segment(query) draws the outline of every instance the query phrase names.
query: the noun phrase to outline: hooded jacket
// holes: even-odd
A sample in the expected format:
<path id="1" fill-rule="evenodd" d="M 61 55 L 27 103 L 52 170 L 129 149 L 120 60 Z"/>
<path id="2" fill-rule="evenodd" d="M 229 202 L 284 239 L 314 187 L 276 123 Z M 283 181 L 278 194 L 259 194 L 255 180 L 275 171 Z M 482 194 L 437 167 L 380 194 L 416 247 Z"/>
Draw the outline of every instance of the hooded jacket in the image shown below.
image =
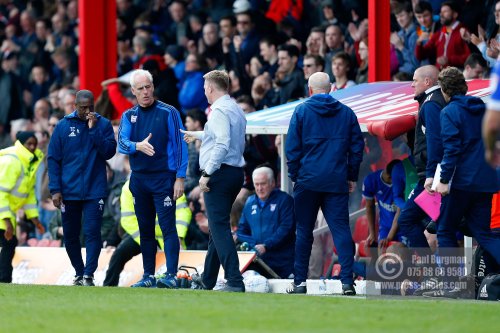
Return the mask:
<path id="1" fill-rule="evenodd" d="M 17 140 L 13 146 L 0 150 L 0 230 L 6 230 L 4 218 L 9 218 L 13 227 L 15 234 L 16 230 L 16 214 L 19 209 L 23 209 L 28 219 L 38 217 L 37 201 L 35 195 L 35 186 L 37 170 L 43 159 L 43 153 L 37 148 L 33 154 Z"/>
<path id="2" fill-rule="evenodd" d="M 363 154 L 364 142 L 356 115 L 352 110 L 328 94 L 315 94 L 303 103 L 296 107 L 289 126 L 286 144 L 286 153 L 289 176 L 294 182 L 302 184 L 307 189 L 319 192 L 348 193 L 348 181 L 357 181 L 359 169 Z"/>
<path id="3" fill-rule="evenodd" d="M 96 113 L 97 121 L 94 127 L 89 129 L 87 122 L 80 119 L 77 115 L 77 111 L 64 117 L 57 125 L 49 144 L 48 156 L 49 189 L 51 194 L 61 193 L 64 200 L 85 200 L 105 198 L 107 194 L 106 161 L 115 155 L 117 145 L 112 126 L 109 120 Z"/>
<path id="4" fill-rule="evenodd" d="M 485 103 L 479 98 L 471 96 L 453 96 L 448 104 L 441 112 L 441 133 L 444 151 L 444 155 L 441 164 L 442 169 L 440 179 L 446 181 L 451 181 L 451 189 L 456 189 L 473 192 L 497 192 L 500 188 L 496 171 L 487 164 L 484 157 L 485 153 L 481 134 L 482 122 L 485 111 Z"/>

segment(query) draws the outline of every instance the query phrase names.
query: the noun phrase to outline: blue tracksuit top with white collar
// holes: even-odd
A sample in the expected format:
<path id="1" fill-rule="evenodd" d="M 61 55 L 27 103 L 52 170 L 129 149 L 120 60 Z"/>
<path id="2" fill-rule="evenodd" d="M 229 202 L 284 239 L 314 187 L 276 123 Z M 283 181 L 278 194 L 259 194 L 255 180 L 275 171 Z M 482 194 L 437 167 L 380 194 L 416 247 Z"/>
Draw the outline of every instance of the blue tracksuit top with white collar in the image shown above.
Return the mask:
<path id="1" fill-rule="evenodd" d="M 48 163 L 49 189 L 51 194 L 61 193 L 64 200 L 87 200 L 105 198 L 107 194 L 106 161 L 116 154 L 116 142 L 113 129 L 109 120 L 96 113 L 97 122 L 92 128 L 88 128 L 88 122 L 80 119 L 76 111 L 66 116 L 58 123 L 50 140 L 48 151 Z"/>
<path id="2" fill-rule="evenodd" d="M 183 140 L 182 135 L 179 130 L 184 128 L 178 111 L 173 107 L 160 101 L 156 101 L 151 105 L 145 108 L 137 105 L 125 112 L 122 116 L 119 129 L 118 146 L 120 153 L 128 154 L 130 158 L 130 165 L 133 173 L 146 174 L 150 175 L 171 172 L 175 173 L 177 178 L 185 178 L 188 160 L 187 145 Z M 136 143 L 144 140 L 151 132 L 152 136 L 149 142 L 154 148 L 155 154 L 150 156 L 136 150 Z"/>

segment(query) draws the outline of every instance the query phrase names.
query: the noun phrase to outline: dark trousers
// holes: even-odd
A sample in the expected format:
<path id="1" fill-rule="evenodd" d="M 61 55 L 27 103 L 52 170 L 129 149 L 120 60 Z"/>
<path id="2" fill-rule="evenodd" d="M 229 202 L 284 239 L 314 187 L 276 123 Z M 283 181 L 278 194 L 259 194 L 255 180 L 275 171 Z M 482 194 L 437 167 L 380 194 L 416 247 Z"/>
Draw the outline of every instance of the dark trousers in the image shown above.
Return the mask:
<path id="1" fill-rule="evenodd" d="M 104 208 L 104 199 L 94 199 L 90 200 L 64 200 L 64 212 L 62 212 L 62 224 L 64 236 L 65 248 L 77 276 L 84 276 L 82 275 L 92 276 L 97 268 L 99 255 L 102 247 L 101 232 L 102 219 Z M 83 232 L 85 236 L 86 258 L 86 264 L 84 265 L 81 252 L 80 234 L 81 230 L 82 212 L 84 220 L 83 227 Z"/>
<path id="2" fill-rule="evenodd" d="M 398 219 L 398 223 L 405 245 L 411 248 L 417 248 L 421 249 L 426 253 L 429 249 L 429 245 L 424 233 L 425 227 L 421 221 L 429 217 L 426 214 L 414 201 L 417 196 L 424 190 L 423 183 L 424 185 L 424 180 L 420 180 L 419 182 L 408 198 L 402 211 Z"/>
<path id="3" fill-rule="evenodd" d="M 157 247 L 157 242 L 155 234 L 155 225 L 156 215 L 158 215 L 158 222 L 163 234 L 164 242 L 164 248 L 166 260 L 167 272 L 172 274 L 176 274 L 178 265 L 180 246 L 176 226 L 175 213 L 176 203 L 173 199 L 173 189 L 175 181 L 175 173 L 156 175 L 141 175 L 132 173 L 130 181 L 130 189 L 133 195 L 135 212 L 138 220 L 140 235 L 140 245 L 143 258 L 144 276 L 155 275 L 155 263 Z"/>
<path id="4" fill-rule="evenodd" d="M 490 193 L 464 191 L 451 188 L 449 195 L 442 198 L 441 214 L 438 220 L 438 226 L 437 235 L 440 255 L 442 249 L 453 248 L 457 247 L 456 233 L 458 230 L 458 226 L 464 216 L 468 227 L 472 235 L 483 248 L 500 264 L 500 238 L 498 233 L 493 233 L 490 228 L 491 214 L 492 194 Z"/>
<path id="5" fill-rule="evenodd" d="M 334 243 L 337 249 L 341 268 L 340 278 L 343 284 L 353 284 L 354 246 L 349 224 L 349 218 L 348 203 L 349 197 L 348 193 L 332 193 L 311 191 L 296 183 L 294 187 L 294 207 L 297 226 L 295 252 L 295 257 L 294 272 L 295 276 L 294 281 L 296 285 L 306 281 L 313 240 L 313 232 L 319 208 L 321 208 L 333 237 Z"/>
<path id="6" fill-rule="evenodd" d="M 206 207 L 210 232 L 209 237 L 208 249 L 204 265 L 203 282 L 208 289 L 212 289 L 216 284 L 221 263 L 229 286 L 238 287 L 243 286 L 243 279 L 239 269 L 239 261 L 234 242 L 231 234 L 230 221 L 230 214 L 232 206 L 242 186 L 244 178 L 243 169 L 226 165 L 222 165 L 220 169 L 213 173 L 210 178 L 208 185 L 210 191 L 204 193 L 204 199 Z"/>
<path id="7" fill-rule="evenodd" d="M 5 238 L 4 233 L 5 235 L 5 230 L 0 230 L 0 283 L 12 283 L 12 274 L 13 270 L 12 261 L 15 253 L 15 249 L 18 243 L 18 241 L 15 235 L 8 241 Z"/>
<path id="8" fill-rule="evenodd" d="M 139 244 L 129 235 L 126 235 L 115 250 L 110 260 L 103 286 L 118 286 L 120 274 L 124 268 L 125 264 L 135 256 L 141 253 L 141 249 Z"/>

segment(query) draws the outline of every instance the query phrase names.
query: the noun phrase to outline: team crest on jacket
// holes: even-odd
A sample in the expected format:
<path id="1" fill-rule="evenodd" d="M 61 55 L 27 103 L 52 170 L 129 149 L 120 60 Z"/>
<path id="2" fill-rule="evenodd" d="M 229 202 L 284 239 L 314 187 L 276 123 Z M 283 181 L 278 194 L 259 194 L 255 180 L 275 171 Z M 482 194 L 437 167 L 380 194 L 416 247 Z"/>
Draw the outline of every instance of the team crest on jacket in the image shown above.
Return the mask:
<path id="1" fill-rule="evenodd" d="M 273 212 L 275 211 L 277 204 L 270 204 L 270 211 Z"/>
<path id="2" fill-rule="evenodd" d="M 136 115 L 132 115 L 131 118 L 131 123 L 136 123 L 137 119 L 137 116 Z"/>
<path id="3" fill-rule="evenodd" d="M 76 133 L 75 132 L 76 128 L 74 127 L 70 127 L 70 131 L 71 131 L 69 135 L 69 137 L 76 137 Z"/>

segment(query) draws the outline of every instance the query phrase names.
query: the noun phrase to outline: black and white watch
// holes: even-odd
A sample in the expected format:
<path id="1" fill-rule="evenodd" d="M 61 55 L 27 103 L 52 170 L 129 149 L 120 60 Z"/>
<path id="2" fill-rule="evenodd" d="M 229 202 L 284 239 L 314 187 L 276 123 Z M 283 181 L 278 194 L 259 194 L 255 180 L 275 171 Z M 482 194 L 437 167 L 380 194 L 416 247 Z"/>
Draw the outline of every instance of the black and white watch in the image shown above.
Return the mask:
<path id="1" fill-rule="evenodd" d="M 207 174 L 206 171 L 203 170 L 201 174 L 203 177 L 207 177 L 207 178 L 211 176 L 212 175 Z"/>

